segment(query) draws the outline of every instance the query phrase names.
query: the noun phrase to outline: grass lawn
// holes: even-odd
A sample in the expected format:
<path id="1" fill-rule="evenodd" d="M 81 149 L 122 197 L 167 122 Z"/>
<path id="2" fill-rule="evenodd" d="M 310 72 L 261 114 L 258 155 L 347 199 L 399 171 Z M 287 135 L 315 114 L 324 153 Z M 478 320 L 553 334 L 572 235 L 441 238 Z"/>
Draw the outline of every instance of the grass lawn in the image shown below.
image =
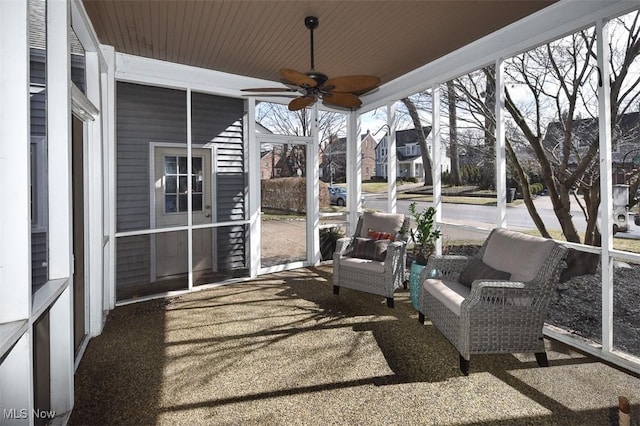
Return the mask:
<path id="1" fill-rule="evenodd" d="M 614 237 L 614 248 L 617 250 L 640 254 L 640 240 L 636 240 L 624 238 L 618 238 Z M 447 240 L 445 246 L 481 245 L 484 241 L 483 239 L 450 239 L 452 240 Z M 567 241 L 561 230 L 548 230 L 552 238 L 559 241 Z M 536 230 L 522 231 L 526 234 L 540 236 L 540 233 Z"/>
<path id="2" fill-rule="evenodd" d="M 387 192 L 388 188 L 388 182 L 362 182 L 362 191 L 370 193 L 383 193 Z M 408 187 L 415 186 L 415 184 L 410 184 L 406 182 L 397 182 L 397 189 L 402 189 L 404 185 L 404 187 Z M 346 183 L 342 183 L 338 184 L 334 184 L 333 186 L 343 187 L 346 188 Z"/>
<path id="3" fill-rule="evenodd" d="M 640 253 L 640 240 L 636 240 L 624 238 L 616 238 L 614 235 L 613 243 L 614 249 L 634 253 Z M 561 230 L 549 230 L 549 233 L 553 239 L 560 241 L 567 241 L 563 234 Z M 530 231 L 526 231 L 527 234 L 540 236 L 540 233 L 536 230 L 532 230 Z M 584 236 L 581 232 L 579 237 L 583 238 Z"/>
<path id="4" fill-rule="evenodd" d="M 483 197 L 475 197 L 451 196 L 443 195 L 442 199 L 444 203 L 460 204 L 483 205 L 496 205 L 496 199 L 492 197 L 491 198 Z M 433 195 L 422 195 L 402 193 L 396 197 L 400 200 L 411 200 L 427 202 L 431 202 L 433 199 Z M 521 200 L 516 200 L 510 205 L 518 205 L 524 202 Z"/>

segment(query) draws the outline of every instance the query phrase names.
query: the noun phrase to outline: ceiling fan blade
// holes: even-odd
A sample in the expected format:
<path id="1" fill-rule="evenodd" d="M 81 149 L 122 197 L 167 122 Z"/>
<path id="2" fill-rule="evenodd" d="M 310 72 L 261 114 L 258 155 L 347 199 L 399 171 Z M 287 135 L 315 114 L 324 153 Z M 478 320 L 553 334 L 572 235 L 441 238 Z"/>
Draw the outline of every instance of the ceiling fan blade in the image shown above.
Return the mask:
<path id="1" fill-rule="evenodd" d="M 311 96 L 302 96 L 294 99 L 289 103 L 288 108 L 291 111 L 296 111 L 304 108 L 310 105 L 315 101 L 315 97 Z"/>
<path id="2" fill-rule="evenodd" d="M 255 88 L 243 89 L 240 91 L 247 92 L 261 92 L 265 93 L 280 92 L 296 92 L 297 90 L 289 88 L 275 88 L 271 87 L 273 88 Z"/>
<path id="3" fill-rule="evenodd" d="M 355 95 L 351 93 L 325 92 L 322 96 L 323 102 L 327 104 L 336 106 L 346 108 L 354 109 L 360 107 L 362 103 L 360 99 Z"/>
<path id="4" fill-rule="evenodd" d="M 322 90 L 341 93 L 364 93 L 377 87 L 381 81 L 379 77 L 366 75 L 354 75 L 352 76 L 343 76 L 330 79 L 324 83 Z"/>
<path id="5" fill-rule="evenodd" d="M 317 83 L 314 79 L 303 73 L 294 70 L 288 69 L 281 69 L 280 73 L 284 79 L 299 86 L 304 87 L 316 87 Z"/>

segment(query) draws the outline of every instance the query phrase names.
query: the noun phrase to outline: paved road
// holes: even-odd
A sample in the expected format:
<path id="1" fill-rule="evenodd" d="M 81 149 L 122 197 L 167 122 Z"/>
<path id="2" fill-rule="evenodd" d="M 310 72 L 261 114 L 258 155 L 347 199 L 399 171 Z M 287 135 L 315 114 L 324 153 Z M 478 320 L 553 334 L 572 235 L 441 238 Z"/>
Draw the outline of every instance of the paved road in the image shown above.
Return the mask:
<path id="1" fill-rule="evenodd" d="M 442 221 L 452 223 L 462 223 L 482 227 L 491 227 L 496 223 L 497 207 L 493 206 L 458 204 L 444 203 L 442 211 Z M 507 206 L 507 225 L 511 228 L 523 230 L 535 229 L 535 226 L 524 204 Z M 549 229 L 561 229 L 552 207 L 549 197 L 542 196 L 533 201 L 539 214 Z M 365 194 L 364 201 L 364 208 L 387 210 L 387 199 L 385 195 L 375 194 Z M 572 210 L 575 224 L 579 231 L 583 231 L 587 226 L 580 208 L 574 204 Z M 640 228 L 630 220 L 630 232 L 617 234 L 619 237 L 640 238 Z M 397 200 L 397 212 L 409 215 L 409 206 L 412 200 Z M 418 206 L 429 206 L 428 202 L 418 202 Z"/>

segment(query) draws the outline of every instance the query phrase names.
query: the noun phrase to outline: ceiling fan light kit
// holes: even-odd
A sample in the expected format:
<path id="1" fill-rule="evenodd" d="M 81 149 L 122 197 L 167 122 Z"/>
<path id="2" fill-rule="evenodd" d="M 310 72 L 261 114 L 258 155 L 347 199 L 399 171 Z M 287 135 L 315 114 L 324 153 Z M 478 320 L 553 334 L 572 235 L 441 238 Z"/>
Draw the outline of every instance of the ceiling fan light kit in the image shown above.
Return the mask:
<path id="1" fill-rule="evenodd" d="M 312 105 L 320 98 L 325 105 L 353 110 L 361 106 L 360 96 L 378 87 L 381 81 L 378 77 L 367 75 L 356 75 L 336 77 L 331 79 L 326 75 L 315 70 L 314 53 L 314 42 L 313 31 L 319 26 L 319 19 L 314 16 L 306 16 L 304 25 L 310 30 L 310 43 L 311 65 L 310 71 L 304 73 L 290 69 L 284 68 L 279 71 L 285 84 L 297 86 L 297 90 L 289 88 L 268 88 L 246 89 L 242 91 L 267 93 L 278 92 L 298 92 L 302 95 L 295 98 L 288 105 L 289 110 L 296 111 Z"/>

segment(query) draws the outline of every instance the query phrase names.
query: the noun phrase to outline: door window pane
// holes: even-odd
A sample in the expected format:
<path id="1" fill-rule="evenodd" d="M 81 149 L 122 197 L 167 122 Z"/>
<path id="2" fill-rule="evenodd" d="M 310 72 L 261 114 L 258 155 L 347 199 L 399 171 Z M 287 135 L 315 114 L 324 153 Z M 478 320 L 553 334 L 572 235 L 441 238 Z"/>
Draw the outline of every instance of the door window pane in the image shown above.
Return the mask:
<path id="1" fill-rule="evenodd" d="M 187 194 L 188 190 L 187 183 L 187 157 L 183 156 L 164 156 L 164 179 L 165 213 L 187 212 Z M 203 190 L 202 179 L 203 157 L 192 157 L 192 164 L 193 168 L 192 181 L 193 211 L 202 211 L 203 208 L 202 204 Z"/>
<path id="2" fill-rule="evenodd" d="M 166 195 L 165 198 L 165 212 L 169 213 L 176 212 L 177 212 L 176 195 Z"/>

